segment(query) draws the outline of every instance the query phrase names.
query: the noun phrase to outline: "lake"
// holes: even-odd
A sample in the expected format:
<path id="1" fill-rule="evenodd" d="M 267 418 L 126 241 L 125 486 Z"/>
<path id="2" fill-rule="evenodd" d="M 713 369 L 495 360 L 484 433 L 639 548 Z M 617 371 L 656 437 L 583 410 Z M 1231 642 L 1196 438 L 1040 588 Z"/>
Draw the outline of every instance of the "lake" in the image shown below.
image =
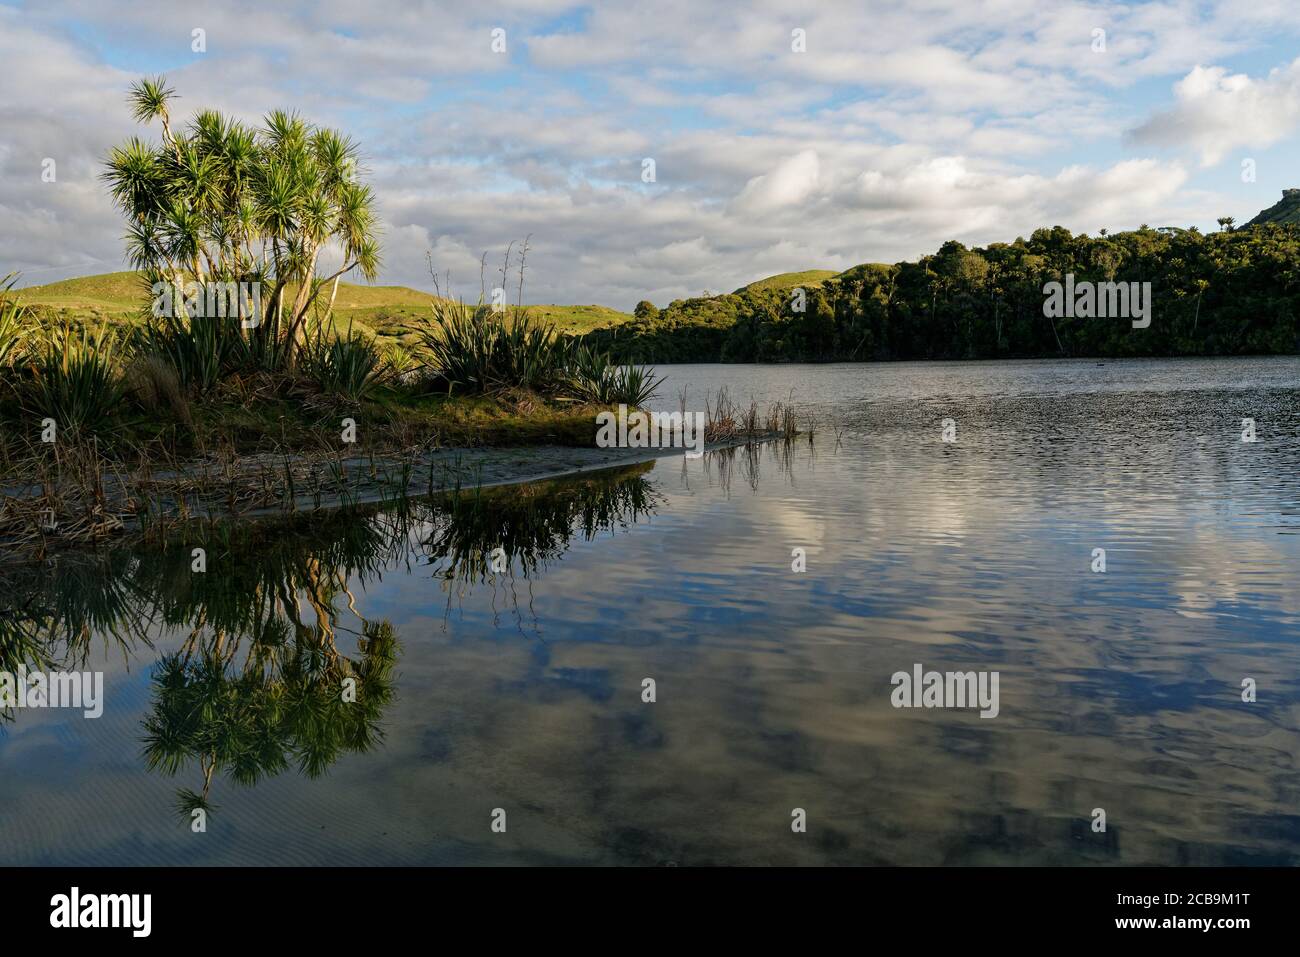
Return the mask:
<path id="1" fill-rule="evenodd" d="M 318 517 L 273 530 L 237 530 L 206 544 L 207 572 L 193 573 L 190 544 L 73 558 L 0 578 L 0 666 L 103 671 L 103 716 L 23 707 L 0 723 L 0 864 L 799 864 L 1300 864 L 1300 361 L 1294 358 L 665 367 L 658 408 L 698 407 L 721 386 L 737 401 L 789 401 L 817 423 L 812 439 L 721 452 L 361 514 Z M 997 716 L 969 707 L 895 707 L 896 674 L 922 672 L 997 674 Z"/>

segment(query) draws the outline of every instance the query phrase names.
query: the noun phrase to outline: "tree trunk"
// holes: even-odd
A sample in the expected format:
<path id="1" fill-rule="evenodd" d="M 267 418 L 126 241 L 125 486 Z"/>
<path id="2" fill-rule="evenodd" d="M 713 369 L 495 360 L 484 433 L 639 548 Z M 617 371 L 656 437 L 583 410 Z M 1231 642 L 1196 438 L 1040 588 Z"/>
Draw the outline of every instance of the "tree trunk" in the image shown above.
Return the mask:
<path id="1" fill-rule="evenodd" d="M 288 368 L 292 370 L 296 364 L 296 351 L 298 331 L 303 322 L 308 305 L 312 297 L 313 281 L 315 277 L 315 268 L 320 246 L 316 245 L 312 250 L 292 310 L 292 315 L 289 327 L 285 335 L 286 356 Z"/>
<path id="2" fill-rule="evenodd" d="M 325 316 L 324 323 L 328 324 L 331 319 L 339 284 L 341 277 L 340 273 L 333 278 L 332 287 Z"/>

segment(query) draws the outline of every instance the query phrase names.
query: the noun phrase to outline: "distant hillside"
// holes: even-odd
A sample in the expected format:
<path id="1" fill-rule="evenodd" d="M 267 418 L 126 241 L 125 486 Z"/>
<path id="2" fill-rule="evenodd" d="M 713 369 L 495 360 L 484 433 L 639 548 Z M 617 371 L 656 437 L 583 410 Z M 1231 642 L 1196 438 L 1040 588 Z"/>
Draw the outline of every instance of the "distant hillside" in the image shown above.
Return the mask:
<path id="1" fill-rule="evenodd" d="M 56 311 L 69 311 L 74 317 L 134 321 L 149 294 L 134 271 L 124 271 L 64 280 L 14 291 L 28 304 Z M 351 323 L 356 330 L 383 336 L 400 336 L 402 328 L 427 320 L 433 293 L 403 286 L 375 286 L 342 282 L 339 286 L 334 312 L 333 326 L 345 328 Z M 551 322 L 562 332 L 585 333 L 596 327 L 614 325 L 632 318 L 629 314 L 599 305 L 537 305 L 529 308 L 536 314 Z"/>
<path id="2" fill-rule="evenodd" d="M 821 270 L 784 274 L 746 285 L 733 293 L 680 299 L 659 308 L 648 302 L 639 304 L 631 321 L 589 332 L 586 342 L 622 361 L 648 363 L 822 361 L 993 358 L 1003 357 L 1294 354 L 1300 351 L 1300 286 L 1294 264 L 1300 260 L 1300 190 L 1288 190 L 1278 205 L 1262 213 L 1254 227 L 1210 232 L 1170 227 L 1088 237 L 1058 226 L 1036 229 L 1030 237 L 970 248 L 957 241 L 945 242 L 934 254 L 894 264 L 866 263 L 833 275 Z M 1151 297 L 1120 316 L 1089 312 L 1052 315 L 1044 309 L 1046 288 L 1069 273 L 1088 283 L 1147 282 Z M 805 286 L 805 296 L 792 296 L 792 286 Z"/>
<path id="3" fill-rule="evenodd" d="M 754 282 L 735 290 L 735 294 L 747 291 L 779 290 L 792 289 L 799 286 L 815 286 L 837 275 L 837 271 L 814 269 L 797 272 L 789 272 L 776 275 Z"/>
<path id="4" fill-rule="evenodd" d="M 596 305 L 534 305 L 528 307 L 529 311 L 552 324 L 561 331 L 576 334 L 585 333 L 599 327 L 622 324 L 632 318 L 630 314 L 604 306 Z"/>
<path id="5" fill-rule="evenodd" d="M 1286 224 L 1300 224 L 1300 189 L 1283 189 L 1283 195 L 1281 201 L 1262 211 L 1245 225 L 1251 226 L 1269 223 Z"/>
<path id="6" fill-rule="evenodd" d="M 124 271 L 64 280 L 48 284 L 26 287 L 16 290 L 25 302 L 34 305 L 83 312 L 95 311 L 106 317 L 132 314 L 138 307 L 144 292 L 135 272 Z"/>

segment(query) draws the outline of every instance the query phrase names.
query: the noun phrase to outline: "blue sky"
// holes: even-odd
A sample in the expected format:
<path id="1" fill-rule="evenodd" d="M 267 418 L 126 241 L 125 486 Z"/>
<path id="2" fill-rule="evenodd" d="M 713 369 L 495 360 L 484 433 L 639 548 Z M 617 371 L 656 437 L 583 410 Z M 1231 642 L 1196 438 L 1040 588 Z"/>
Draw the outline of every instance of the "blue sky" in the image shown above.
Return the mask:
<path id="1" fill-rule="evenodd" d="M 108 147 L 142 130 L 127 115 L 123 93 L 142 74 L 165 73 L 180 95 L 178 114 L 212 106 L 253 121 L 272 108 L 290 106 L 361 141 L 384 221 L 384 281 L 428 287 L 425 254 L 468 295 L 476 295 L 481 254 L 496 262 L 508 242 L 531 234 L 528 301 L 599 303 L 619 308 L 731 288 L 775 272 L 914 258 L 953 237 L 971 245 L 1012 239 L 1045 224 L 1085 231 L 1174 224 L 1213 229 L 1218 215 L 1245 220 L 1300 182 L 1296 149 L 1300 118 L 1300 5 L 1280 0 L 1153 3 L 1079 3 L 1032 0 L 801 3 L 613 2 L 590 5 L 551 0 L 487 3 L 140 3 L 50 0 L 37 4 L 0 4 L 0 273 L 19 268 L 28 284 L 121 268 L 121 225 L 95 176 Z M 505 30 L 505 53 L 491 49 L 494 29 Z M 646 158 L 655 160 L 655 182 L 641 181 Z M 57 164 L 53 183 L 40 177 L 46 159 Z M 1242 179 L 1242 161 L 1254 162 L 1254 182 Z M 202 30 L 206 50 L 192 50 L 194 30 Z"/>

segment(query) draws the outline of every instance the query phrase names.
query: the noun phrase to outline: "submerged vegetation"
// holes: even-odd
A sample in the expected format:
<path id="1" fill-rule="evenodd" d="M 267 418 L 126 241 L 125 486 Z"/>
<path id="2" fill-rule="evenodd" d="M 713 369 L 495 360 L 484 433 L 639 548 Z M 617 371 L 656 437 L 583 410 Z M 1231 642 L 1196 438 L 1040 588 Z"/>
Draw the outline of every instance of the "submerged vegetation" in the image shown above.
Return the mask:
<path id="1" fill-rule="evenodd" d="M 1300 225 L 1267 222 L 1236 229 L 1226 217 L 1221 231 L 1206 235 L 1195 230 L 1142 228 L 1112 235 L 1075 235 L 1060 226 L 1036 230 L 1029 238 L 972 249 L 954 241 L 915 262 L 861 265 L 829 278 L 817 271 L 756 283 L 730 294 L 678 300 L 661 310 L 642 302 L 631 321 L 593 331 L 584 340 L 624 362 L 716 362 L 946 359 L 1015 357 L 1289 354 L 1300 350 Z M 1139 330 L 1116 318 L 1049 318 L 1044 315 L 1044 286 L 1069 274 L 1082 282 L 1150 282 L 1153 298 L 1151 327 Z M 796 303 L 794 288 L 803 289 L 803 303 Z"/>

